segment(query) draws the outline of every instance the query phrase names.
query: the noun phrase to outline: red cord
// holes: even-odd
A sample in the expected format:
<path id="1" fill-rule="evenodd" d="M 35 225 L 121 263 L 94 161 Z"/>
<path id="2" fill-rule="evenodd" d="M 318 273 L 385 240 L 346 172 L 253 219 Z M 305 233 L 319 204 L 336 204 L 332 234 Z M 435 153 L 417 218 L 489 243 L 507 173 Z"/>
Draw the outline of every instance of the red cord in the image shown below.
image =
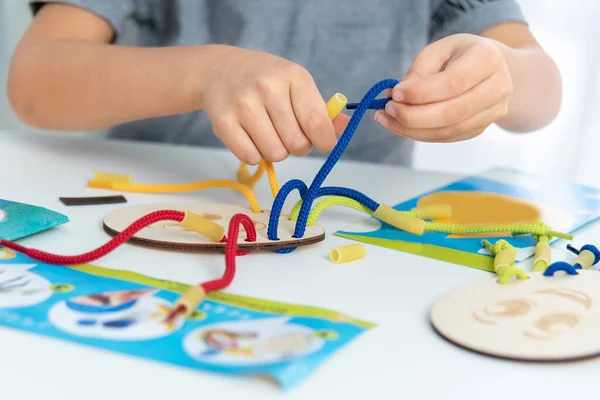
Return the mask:
<path id="1" fill-rule="evenodd" d="M 158 221 L 167 220 L 182 221 L 185 215 L 183 212 L 171 210 L 163 210 L 153 212 L 140 218 L 104 245 L 92 251 L 78 255 L 66 256 L 58 255 L 34 249 L 30 249 L 10 241 L 0 239 L 0 245 L 22 253 L 33 259 L 49 264 L 66 265 L 77 265 L 91 262 L 100 258 L 114 250 L 129 239 L 140 230 Z M 227 287 L 234 279 L 236 268 L 235 259 L 237 255 L 246 255 L 249 251 L 237 251 L 237 240 L 227 241 L 227 237 L 238 238 L 240 224 L 244 226 L 246 233 L 246 241 L 252 242 L 256 240 L 256 231 L 253 221 L 245 214 L 235 214 L 230 221 L 228 235 L 220 241 L 226 243 L 225 252 L 225 271 L 221 278 L 207 282 L 201 285 L 206 292 L 220 290 Z"/>
<path id="2" fill-rule="evenodd" d="M 228 286 L 232 281 L 235 275 L 236 269 L 235 257 L 241 253 L 247 254 L 247 251 L 241 252 L 237 252 L 237 240 L 232 240 L 230 241 L 226 241 L 225 256 L 225 270 L 223 276 L 218 279 L 204 283 L 201 285 L 207 293 L 208 292 L 220 290 Z M 247 215 L 241 214 L 235 214 L 230 221 L 227 238 L 238 238 L 240 224 L 244 226 L 246 233 L 246 241 L 254 242 L 256 239 L 256 232 L 254 222 Z"/>
<path id="3" fill-rule="evenodd" d="M 68 256 L 62 256 L 34 249 L 30 249 L 4 239 L 0 240 L 0 245 L 22 253 L 34 259 L 48 264 L 73 265 L 88 263 L 98 259 L 106 255 L 131 238 L 136 233 L 142 229 L 156 222 L 164 220 L 173 220 L 178 222 L 182 221 L 185 215 L 183 212 L 172 210 L 159 210 L 143 216 L 117 235 L 104 245 L 92 251 L 78 255 Z"/>
<path id="4" fill-rule="evenodd" d="M 225 270 L 221 278 L 201 284 L 206 293 L 223 289 L 229 286 L 233 280 L 236 272 L 236 256 L 249 253 L 249 251 L 237 251 L 237 240 L 228 241 L 224 237 L 222 241 L 226 242 L 225 255 Z M 254 223 L 248 215 L 241 214 L 237 214 L 232 217 L 229 224 L 227 237 L 234 238 L 238 237 L 240 224 L 244 226 L 246 234 L 246 241 L 252 242 L 256 240 L 256 232 Z M 164 320 L 164 324 L 172 324 L 179 316 L 187 311 L 184 305 L 180 304 L 171 311 Z"/>

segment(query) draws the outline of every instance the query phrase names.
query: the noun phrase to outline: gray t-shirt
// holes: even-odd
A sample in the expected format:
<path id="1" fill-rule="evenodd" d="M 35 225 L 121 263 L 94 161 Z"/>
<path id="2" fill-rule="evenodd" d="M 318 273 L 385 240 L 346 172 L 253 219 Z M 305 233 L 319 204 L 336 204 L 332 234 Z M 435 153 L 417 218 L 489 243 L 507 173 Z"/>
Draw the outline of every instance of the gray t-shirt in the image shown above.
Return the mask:
<path id="1" fill-rule="evenodd" d="M 487 27 L 506 22 L 526 22 L 521 9 L 515 0 L 222 0 L 49 0 L 77 5 L 100 15 L 111 23 L 116 32 L 115 44 L 121 43 L 127 21 L 133 21 L 139 28 L 139 46 L 169 46 L 220 43 L 272 53 L 302 65 L 311 73 L 324 99 L 339 91 L 352 102 L 358 102 L 373 84 L 385 78 L 401 79 L 420 50 L 433 41 L 452 34 L 461 33 L 477 34 Z M 110 132 L 111 137 L 128 139 L 223 147 L 222 142 L 212 134 L 211 123 L 204 111 L 138 121 L 115 127 Z M 410 165 L 412 160 L 413 143 L 388 131 L 373 120 L 370 112 L 365 115 L 344 155 L 343 159 Z M 30 1 L 34 13 L 42 2 Z M 315 151 L 311 155 L 327 155 Z"/>

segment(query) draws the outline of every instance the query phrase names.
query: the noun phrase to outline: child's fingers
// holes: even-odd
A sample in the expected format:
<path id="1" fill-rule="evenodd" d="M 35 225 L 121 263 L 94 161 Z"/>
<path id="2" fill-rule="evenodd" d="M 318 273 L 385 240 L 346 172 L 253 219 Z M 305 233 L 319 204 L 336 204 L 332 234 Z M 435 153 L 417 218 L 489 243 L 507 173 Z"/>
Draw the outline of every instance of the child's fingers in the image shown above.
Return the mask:
<path id="1" fill-rule="evenodd" d="M 418 78 L 402 81 L 394 88 L 393 99 L 411 104 L 425 104 L 443 101 L 457 97 L 465 93 L 495 73 L 502 61 L 501 55 L 496 51 L 490 51 L 486 45 L 473 45 L 464 52 L 449 61 L 443 70 L 431 75 L 422 75 L 417 71 Z"/>
<path id="2" fill-rule="evenodd" d="M 212 119 L 213 130 L 215 134 L 232 153 L 241 161 L 249 165 L 258 165 L 263 159 L 262 155 L 246 131 L 239 123 L 234 114 L 229 115 L 223 114 Z"/>
<path id="3" fill-rule="evenodd" d="M 314 82 L 310 76 L 306 76 L 292 81 L 291 88 L 291 94 L 292 104 L 296 118 L 305 135 L 316 149 L 321 152 L 331 151 L 337 142 L 336 135 L 331 121 L 329 118 L 325 102 L 319 92 Z"/>
<path id="4" fill-rule="evenodd" d="M 291 102 L 289 86 L 282 81 L 280 84 L 276 83 L 266 85 L 262 91 L 262 94 L 268 114 L 277 133 L 284 146 L 286 147 L 289 153 L 295 156 L 303 156 L 309 153 L 311 149 L 311 142 L 305 135 L 296 118 Z"/>
<path id="5" fill-rule="evenodd" d="M 284 160 L 290 154 L 283 143 L 274 127 L 269 115 L 262 102 L 257 98 L 243 99 L 239 100 L 239 105 L 240 123 L 252 140 L 262 155 L 264 159 L 273 162 L 278 162 Z"/>
<path id="6" fill-rule="evenodd" d="M 425 105 L 413 105 L 390 101 L 386 106 L 386 112 L 398 121 L 402 125 L 413 128 L 438 128 L 456 124 L 471 117 L 501 101 L 509 95 L 512 90 L 511 86 L 505 83 L 504 78 L 496 74 L 465 93 L 455 98 Z"/>
<path id="7" fill-rule="evenodd" d="M 507 100 L 494 105 L 472 117 L 459 123 L 439 128 L 431 128 L 417 129 L 405 126 L 382 111 L 376 111 L 376 119 L 387 129 L 400 136 L 414 140 L 424 142 L 454 142 L 468 139 L 478 135 L 484 131 L 488 126 L 502 118 L 506 115 L 507 107 Z"/>
<path id="8" fill-rule="evenodd" d="M 344 131 L 350 120 L 350 116 L 340 113 L 333 120 L 334 132 L 335 130 L 336 135 L 341 135 Z"/>

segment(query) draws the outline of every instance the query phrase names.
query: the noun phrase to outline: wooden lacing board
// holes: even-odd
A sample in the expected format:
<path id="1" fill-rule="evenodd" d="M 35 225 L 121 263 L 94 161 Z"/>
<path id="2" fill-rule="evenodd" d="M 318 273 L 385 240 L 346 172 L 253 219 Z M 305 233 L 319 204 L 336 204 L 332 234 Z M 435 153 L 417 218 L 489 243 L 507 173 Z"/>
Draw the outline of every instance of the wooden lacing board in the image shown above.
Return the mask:
<path id="1" fill-rule="evenodd" d="M 307 227 L 304 236 L 299 239 L 293 237 L 295 221 L 290 221 L 286 215 L 282 215 L 279 220 L 278 235 L 279 240 L 268 240 L 267 233 L 270 213 L 266 210 L 260 213 L 255 213 L 249 208 L 237 205 L 189 202 L 165 203 L 129 206 L 116 209 L 105 216 L 103 223 L 104 230 L 111 235 L 116 235 L 124 230 L 136 220 L 154 211 L 165 210 L 190 211 L 223 226 L 226 232 L 230 220 L 233 215 L 241 213 L 247 215 L 254 221 L 257 233 L 257 240 L 253 242 L 245 242 L 245 231 L 241 227 L 238 242 L 238 250 L 267 250 L 306 246 L 323 241 L 325 237 L 325 230 L 317 225 Z M 139 231 L 131 238 L 130 242 L 146 246 L 168 249 L 190 251 L 207 251 L 224 250 L 226 243 L 217 243 L 195 232 L 187 230 L 175 221 L 160 221 Z"/>

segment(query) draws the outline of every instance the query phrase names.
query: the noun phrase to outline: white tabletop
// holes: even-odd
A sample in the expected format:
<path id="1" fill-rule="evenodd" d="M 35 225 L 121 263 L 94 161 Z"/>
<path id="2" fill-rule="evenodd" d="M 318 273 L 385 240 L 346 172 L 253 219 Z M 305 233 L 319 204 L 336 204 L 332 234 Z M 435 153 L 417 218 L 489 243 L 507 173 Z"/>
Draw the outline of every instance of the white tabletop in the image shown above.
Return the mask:
<path id="1" fill-rule="evenodd" d="M 519 399 L 597 398 L 599 359 L 565 364 L 530 364 L 497 359 L 466 351 L 441 339 L 429 325 L 429 306 L 446 291 L 475 281 L 493 278 L 490 273 L 369 245 L 366 258 L 359 263 L 334 265 L 327 258 L 330 249 L 350 241 L 331 235 L 361 217 L 356 212 L 338 207 L 327 210 L 318 221 L 328 231 L 325 241 L 284 256 L 267 252 L 240 259 L 236 279 L 226 292 L 279 301 L 328 308 L 378 324 L 330 358 L 299 386 L 288 393 L 263 380 L 233 378 L 200 371 L 191 371 L 7 329 L 0 328 L 0 398 L 19 399 L 173 399 L 180 397 L 222 399 L 264 399 L 268 398 L 315 399 Z M 63 254 L 73 254 L 93 249 L 110 239 L 101 226 L 102 217 L 116 206 L 65 207 L 57 197 L 99 194 L 84 185 L 96 171 L 134 174 L 136 181 L 188 182 L 209 179 L 234 179 L 238 163 L 228 152 L 175 146 L 79 139 L 75 135 L 62 137 L 0 132 L 2 153 L 0 173 L 0 198 L 40 205 L 70 216 L 70 223 L 20 241 L 23 245 Z M 381 202 L 392 205 L 454 180 L 457 176 L 341 161 L 329 176 L 326 184 L 352 187 Z M 224 262 L 222 255 L 174 253 L 126 245 L 93 264 L 194 284 L 219 276 Z M 125 194 L 129 204 L 189 199 L 237 204 L 244 200 L 231 190 L 213 190 L 177 195 Z M 290 159 L 275 166 L 281 183 L 296 177 L 310 183 L 323 161 L 312 159 Z M 600 229 L 595 223 L 577 233 L 576 244 L 593 243 Z M 270 205 L 271 195 L 265 179 L 255 189 L 260 203 Z M 563 249 L 556 249 L 552 259 L 568 259 Z M 286 203 L 288 211 L 295 200 Z"/>

